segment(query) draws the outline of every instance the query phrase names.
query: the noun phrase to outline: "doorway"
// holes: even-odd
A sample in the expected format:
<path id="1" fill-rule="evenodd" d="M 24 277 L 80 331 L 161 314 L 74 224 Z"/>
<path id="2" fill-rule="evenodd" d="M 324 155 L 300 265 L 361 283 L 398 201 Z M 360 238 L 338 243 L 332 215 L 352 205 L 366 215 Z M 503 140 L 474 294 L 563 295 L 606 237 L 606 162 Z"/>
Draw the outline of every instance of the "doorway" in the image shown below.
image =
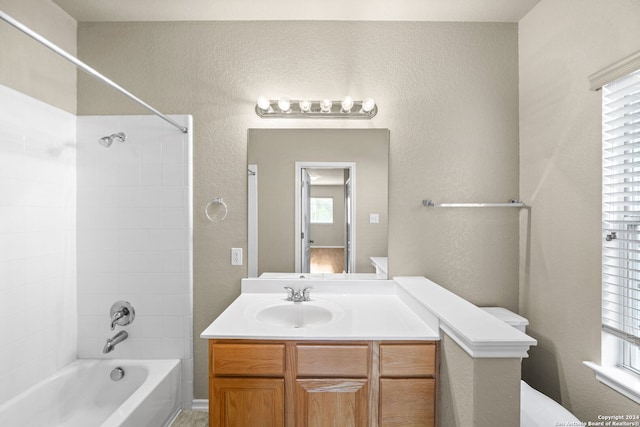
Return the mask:
<path id="1" fill-rule="evenodd" d="M 354 273 L 355 245 L 354 237 L 355 233 L 355 162 L 296 162 L 295 237 L 296 235 L 295 260 L 296 273 Z"/>

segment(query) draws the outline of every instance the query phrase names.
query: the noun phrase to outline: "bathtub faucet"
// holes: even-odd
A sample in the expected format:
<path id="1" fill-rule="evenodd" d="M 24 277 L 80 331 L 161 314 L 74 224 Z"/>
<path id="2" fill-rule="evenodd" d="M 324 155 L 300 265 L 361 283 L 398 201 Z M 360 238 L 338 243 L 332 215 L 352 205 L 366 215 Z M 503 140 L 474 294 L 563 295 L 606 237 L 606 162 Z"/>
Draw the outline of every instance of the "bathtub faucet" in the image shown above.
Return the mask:
<path id="1" fill-rule="evenodd" d="M 109 339 L 107 339 L 105 345 L 103 349 L 103 353 L 106 354 L 114 350 L 116 345 L 128 338 L 128 333 L 125 331 L 120 331 L 113 337 Z"/>

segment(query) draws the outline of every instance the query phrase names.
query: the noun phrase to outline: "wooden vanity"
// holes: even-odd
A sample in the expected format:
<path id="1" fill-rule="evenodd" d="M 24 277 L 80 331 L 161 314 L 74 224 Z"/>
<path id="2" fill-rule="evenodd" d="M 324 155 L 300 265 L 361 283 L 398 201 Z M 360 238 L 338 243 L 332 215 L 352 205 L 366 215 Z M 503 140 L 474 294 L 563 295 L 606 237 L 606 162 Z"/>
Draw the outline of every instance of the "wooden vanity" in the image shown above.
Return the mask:
<path id="1" fill-rule="evenodd" d="M 343 427 L 436 426 L 439 359 L 439 341 L 341 341 L 218 339 L 209 339 L 209 398 L 211 427 L 308 427 L 338 426 Z"/>

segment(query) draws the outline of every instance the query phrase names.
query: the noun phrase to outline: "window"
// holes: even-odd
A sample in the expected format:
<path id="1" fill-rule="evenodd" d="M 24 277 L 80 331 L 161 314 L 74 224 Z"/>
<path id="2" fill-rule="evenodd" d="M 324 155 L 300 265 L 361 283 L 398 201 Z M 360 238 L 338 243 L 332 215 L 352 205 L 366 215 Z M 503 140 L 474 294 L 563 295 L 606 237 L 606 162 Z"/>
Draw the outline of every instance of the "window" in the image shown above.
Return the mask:
<path id="1" fill-rule="evenodd" d="M 310 197 L 310 220 L 312 224 L 333 224 L 333 198 L 329 197 Z"/>
<path id="2" fill-rule="evenodd" d="M 640 169 L 640 70 L 602 86 L 603 128 L 603 202 L 602 223 L 603 231 L 602 292 L 602 328 L 612 339 L 603 340 L 610 348 L 603 348 L 603 352 L 611 352 L 615 365 L 628 371 L 640 374 Z"/>

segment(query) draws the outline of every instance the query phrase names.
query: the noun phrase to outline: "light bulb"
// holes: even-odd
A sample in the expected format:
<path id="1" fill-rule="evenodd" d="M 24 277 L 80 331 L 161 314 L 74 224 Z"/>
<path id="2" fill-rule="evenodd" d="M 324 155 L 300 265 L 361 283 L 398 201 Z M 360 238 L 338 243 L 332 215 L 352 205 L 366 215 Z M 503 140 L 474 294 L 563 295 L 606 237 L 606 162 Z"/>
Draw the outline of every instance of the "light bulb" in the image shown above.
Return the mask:
<path id="1" fill-rule="evenodd" d="M 366 98 L 362 103 L 362 111 L 366 113 L 368 113 L 372 111 L 375 107 L 375 103 L 373 99 L 371 98 Z"/>
<path id="2" fill-rule="evenodd" d="M 353 106 L 354 104 L 354 100 L 350 96 L 346 96 L 342 99 L 341 104 L 341 105 L 343 112 L 349 112 Z"/>
<path id="3" fill-rule="evenodd" d="M 281 111 L 285 113 L 289 111 L 290 109 L 290 100 L 286 97 L 281 97 L 278 101 L 278 106 Z"/>
<path id="4" fill-rule="evenodd" d="M 259 96 L 257 100 L 257 104 L 260 109 L 264 111 L 268 111 L 270 107 L 270 100 L 263 96 Z"/>
<path id="5" fill-rule="evenodd" d="M 324 99 L 321 103 L 320 105 L 321 109 L 322 112 L 326 113 L 331 111 L 332 107 L 333 104 L 331 100 L 327 99 Z"/>
<path id="6" fill-rule="evenodd" d="M 299 102 L 300 110 L 305 113 L 306 113 L 310 111 L 311 109 L 311 102 L 306 100 L 302 100 Z"/>

